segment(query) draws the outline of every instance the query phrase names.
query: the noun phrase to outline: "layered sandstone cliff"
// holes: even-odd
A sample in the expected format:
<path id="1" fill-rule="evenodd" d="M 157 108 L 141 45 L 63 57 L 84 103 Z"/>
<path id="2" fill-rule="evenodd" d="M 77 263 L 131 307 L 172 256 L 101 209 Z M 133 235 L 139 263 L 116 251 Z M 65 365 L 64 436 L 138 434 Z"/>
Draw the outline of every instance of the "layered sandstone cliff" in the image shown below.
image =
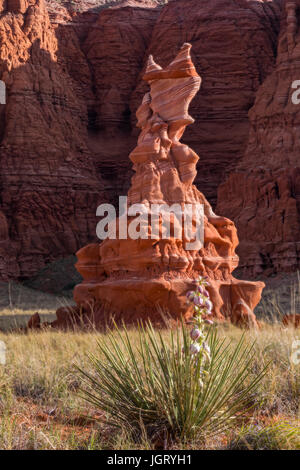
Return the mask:
<path id="1" fill-rule="evenodd" d="M 219 196 L 218 209 L 236 222 L 241 240 L 239 251 L 243 270 L 249 272 L 254 276 L 261 274 L 267 275 L 287 271 L 295 271 L 299 269 L 300 257 L 300 167 L 299 163 L 300 141 L 299 137 L 300 123 L 300 104 L 293 103 L 292 97 L 298 85 L 293 83 L 300 78 L 300 22 L 299 11 L 300 3 L 295 0 L 286 1 L 282 17 L 281 28 L 278 45 L 278 52 L 275 70 L 266 79 L 257 92 L 255 103 L 249 113 L 250 127 L 248 144 L 244 157 L 225 183 L 219 187 Z"/>
<path id="2" fill-rule="evenodd" d="M 217 189 L 227 175 L 234 172 L 246 150 L 249 131 L 248 111 L 253 106 L 256 94 L 264 96 L 265 91 L 258 91 L 268 76 L 272 76 L 276 60 L 279 26 L 283 0 L 260 1 L 256 0 L 174 0 L 169 2 L 150 0 L 113 1 L 97 0 L 66 2 L 23 0 L 3 1 L 0 22 L 0 78 L 7 83 L 7 106 L 0 106 L 0 201 L 1 219 L 0 278 L 28 278 L 49 262 L 75 252 L 81 246 L 95 239 L 95 207 L 106 199 L 115 202 L 118 195 L 127 193 L 132 172 L 127 156 L 136 143 L 135 112 L 145 91 L 141 73 L 150 52 L 163 67 L 168 64 L 182 43 L 188 40 L 193 46 L 193 60 L 203 79 L 201 90 L 192 103 L 191 112 L 197 122 L 185 132 L 184 139 L 200 156 L 196 184 L 214 206 L 217 199 Z M 284 193 L 289 192 L 273 210 L 280 215 L 287 199 L 289 208 L 284 217 L 278 216 L 273 227 L 287 235 L 275 235 L 274 228 L 264 230 L 266 212 L 262 208 L 261 188 L 272 186 L 277 177 L 265 175 L 263 180 L 244 178 L 253 155 L 247 150 L 242 169 L 220 193 L 219 211 L 237 221 L 241 242 L 242 265 L 251 273 L 281 269 L 286 254 L 285 269 L 295 269 L 299 262 L 295 243 L 298 228 L 295 219 L 295 190 L 298 173 L 289 174 L 294 164 L 286 163 L 284 173 L 278 184 Z M 245 229 L 244 211 L 251 190 L 250 219 L 249 231 Z M 269 262 L 270 252 L 282 260 Z M 291 56 L 288 64 L 297 63 L 297 58 Z M 269 127 L 276 129 L 275 121 L 270 121 Z M 281 157 L 272 151 L 279 163 Z M 285 29 L 283 19 L 281 39 Z M 265 247 L 255 249 L 255 244 Z M 242 195 L 248 186 L 247 195 Z"/>
<path id="3" fill-rule="evenodd" d="M 170 3 L 159 16 L 154 28 L 148 50 L 162 66 L 168 63 L 182 42 L 186 41 L 192 44 L 192 54 L 196 67 L 200 71 L 203 81 L 201 89 L 191 106 L 191 113 L 195 118 L 195 125 L 187 129 L 183 140 L 193 147 L 200 157 L 196 182 L 200 190 L 204 192 L 212 204 L 215 205 L 218 185 L 224 180 L 224 176 L 233 170 L 245 151 L 249 128 L 247 113 L 254 101 L 257 90 L 267 76 L 272 72 L 275 60 L 277 37 L 279 29 L 280 2 L 217 0 L 204 1 L 194 0 L 181 0 Z M 132 117 L 145 87 L 140 79 L 131 101 Z"/>
<path id="4" fill-rule="evenodd" d="M 0 207 L 1 211 L 0 272 L 2 278 L 13 277 L 23 278 L 31 275 L 47 262 L 72 252 L 94 232 L 95 220 L 94 210 L 86 210 L 103 200 L 104 193 L 100 175 L 96 171 L 92 155 L 87 145 L 87 110 L 83 100 L 76 92 L 75 84 L 57 61 L 58 41 L 42 0 L 33 0 L 29 2 L 9 2 L 0 19 L 0 75 L 7 87 L 7 104 L 3 107 L 1 117 L 0 171 L 1 189 Z"/>

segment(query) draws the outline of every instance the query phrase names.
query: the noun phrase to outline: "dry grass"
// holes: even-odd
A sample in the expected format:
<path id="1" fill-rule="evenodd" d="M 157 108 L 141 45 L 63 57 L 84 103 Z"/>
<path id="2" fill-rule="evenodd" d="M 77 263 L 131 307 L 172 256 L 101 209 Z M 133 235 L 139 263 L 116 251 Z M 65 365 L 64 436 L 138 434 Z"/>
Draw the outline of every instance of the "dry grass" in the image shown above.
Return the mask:
<path id="1" fill-rule="evenodd" d="M 73 367 L 74 363 L 87 368 L 86 352 L 95 352 L 99 332 L 81 333 L 44 331 L 37 333 L 0 333 L 0 339 L 7 344 L 7 359 L 5 367 L 0 365 L 0 449 L 140 449 L 151 448 L 155 445 L 146 440 L 135 442 L 126 434 L 126 429 L 117 432 L 110 429 L 100 411 L 87 406 L 78 396 L 79 378 Z M 262 436 L 268 435 L 268 439 L 263 438 L 264 446 L 300 449 L 300 401 L 300 363 L 297 367 L 291 360 L 292 344 L 295 339 L 300 339 L 300 330 L 284 329 L 278 325 L 266 325 L 262 331 L 246 331 L 247 340 L 256 339 L 257 361 L 253 368 L 252 374 L 256 374 L 264 364 L 270 362 L 269 369 L 256 396 L 253 410 L 245 426 L 251 426 L 246 430 L 236 428 L 232 434 L 219 436 L 214 441 L 205 443 L 205 448 L 229 448 L 235 445 L 240 447 L 245 436 L 251 436 L 249 448 L 261 445 Z M 243 332 L 232 326 L 219 326 L 219 333 L 237 342 Z M 284 427 L 277 430 L 275 424 L 288 422 L 295 432 L 291 432 Z M 198 448 L 204 445 L 196 441 L 185 445 L 191 448 Z M 130 330 L 131 343 L 135 344 L 137 335 L 135 330 Z M 175 447 L 180 448 L 183 444 L 177 443 Z M 266 429 L 265 434 L 260 429 Z"/>
<path id="2" fill-rule="evenodd" d="M 26 326 L 29 319 L 35 312 L 39 313 L 43 321 L 53 321 L 56 317 L 55 313 L 58 308 L 67 306 L 73 304 L 73 300 L 70 296 L 70 292 L 65 295 L 57 295 L 44 292 L 37 290 L 16 282 L 0 282 L 0 331 L 8 331 L 18 329 Z"/>

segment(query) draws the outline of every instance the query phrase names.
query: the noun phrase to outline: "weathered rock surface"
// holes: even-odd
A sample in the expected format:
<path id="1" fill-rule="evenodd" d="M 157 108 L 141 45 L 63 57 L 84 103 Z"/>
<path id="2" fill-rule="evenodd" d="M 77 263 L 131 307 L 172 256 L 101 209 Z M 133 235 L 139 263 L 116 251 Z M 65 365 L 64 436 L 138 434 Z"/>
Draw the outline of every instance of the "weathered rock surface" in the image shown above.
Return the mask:
<path id="1" fill-rule="evenodd" d="M 106 191 L 110 199 L 115 202 L 117 196 L 126 194 L 129 186 L 131 171 L 128 154 L 135 145 L 136 137 L 132 136 L 130 115 L 131 115 L 130 103 L 132 94 L 138 82 L 140 73 L 144 63 L 146 51 L 151 39 L 153 28 L 161 9 L 150 7 L 144 8 L 144 3 L 140 2 L 139 7 L 134 8 L 127 6 L 103 10 L 93 25 L 84 42 L 82 47 L 92 71 L 92 83 L 94 94 L 94 100 L 90 102 L 89 111 L 89 145 L 93 153 L 98 172 L 104 177 Z"/>
<path id="2" fill-rule="evenodd" d="M 261 2 L 215 0 L 209 3 L 192 0 L 180 0 L 169 3 L 162 11 L 158 8 L 117 8 L 103 10 L 84 40 L 82 48 L 91 68 L 94 97 L 89 100 L 89 146 L 93 153 L 98 171 L 104 180 L 106 191 L 110 199 L 115 201 L 115 196 L 127 192 L 131 171 L 127 155 L 134 146 L 135 138 L 135 111 L 146 89 L 139 72 L 149 51 L 162 66 L 168 64 L 181 43 L 187 39 L 193 46 L 193 59 L 203 78 L 202 88 L 192 104 L 191 112 L 196 118 L 196 124 L 188 129 L 183 140 L 193 147 L 201 157 L 199 164 L 196 184 L 206 195 L 212 204 L 216 203 L 217 187 L 235 167 L 244 154 L 249 133 L 248 110 L 252 106 L 258 88 L 274 67 L 281 5 L 281 1 Z M 76 17 L 76 22 L 81 21 L 82 15 Z M 82 31 L 82 25 L 75 32 Z"/>
<path id="3" fill-rule="evenodd" d="M 282 321 L 285 326 L 292 326 L 296 328 L 299 328 L 300 326 L 300 314 L 297 314 L 293 315 L 286 315 L 283 319 Z"/>
<path id="4" fill-rule="evenodd" d="M 2 113 L 2 131 L 0 148 L 1 212 L 0 269 L 2 278 L 13 277 L 23 278 L 31 275 L 49 261 L 75 251 L 88 238 L 94 235 L 96 219 L 93 210 L 87 211 L 87 207 L 94 207 L 104 199 L 103 183 L 96 171 L 93 159 L 87 144 L 87 112 L 85 103 L 77 94 L 71 78 L 57 62 L 58 42 L 42 0 L 34 0 L 28 3 L 8 2 L 7 10 L 2 13 L 0 21 L 0 74 L 7 87 L 7 103 Z"/>
<path id="5" fill-rule="evenodd" d="M 95 214 L 96 207 L 110 195 L 108 185 L 103 182 L 102 171 L 93 152 L 95 146 L 94 115 L 95 94 L 94 73 L 82 47 L 83 42 L 93 22 L 97 21 L 101 8 L 106 2 L 86 3 L 86 12 L 81 13 L 66 3 L 57 8 L 57 4 L 48 4 L 51 22 L 43 0 L 33 0 L 20 2 L 11 0 L 3 5 L 0 23 L 0 78 L 5 82 L 7 90 L 7 105 L 0 108 L 0 174 L 0 222 L 0 275 L 2 279 L 14 278 L 25 279 L 32 276 L 49 262 L 75 252 L 83 244 L 96 238 L 95 229 L 97 221 Z M 116 27 L 116 49 L 123 42 Z M 141 6 L 145 5 L 151 9 L 158 3 L 144 1 Z M 127 57 L 134 56 L 133 49 L 129 49 Z M 111 39 L 109 35 L 104 39 L 107 43 Z M 114 186 L 114 194 L 119 191 Z M 108 158 L 111 153 L 107 147 Z M 104 18 L 107 10 L 103 10 Z M 147 38 L 140 40 L 145 43 Z"/>
<path id="6" fill-rule="evenodd" d="M 164 69 L 154 62 L 151 54 L 143 77 L 150 87 L 137 111 L 137 125 L 141 130 L 137 145 L 130 155 L 135 173 L 128 194 L 128 215 L 122 215 L 117 222 L 118 229 L 115 233 L 112 226 L 116 221 L 111 222 L 109 236 L 100 244 L 90 244 L 77 252 L 78 262 L 76 266 L 84 281 L 75 287 L 74 296 L 78 308 L 58 309 L 55 327 L 64 327 L 76 324 L 94 324 L 98 327 L 103 327 L 112 320 L 129 323 L 149 318 L 156 323 L 162 323 L 161 311 L 166 312 L 174 320 L 178 320 L 183 316 L 188 320 L 193 314 L 193 309 L 186 304 L 186 293 L 199 275 L 208 277 L 210 284 L 208 288 L 213 305 L 213 315 L 220 320 L 228 319 L 239 325 L 257 325 L 253 310 L 260 299 L 264 283 L 236 280 L 231 273 L 239 264 L 235 251 L 238 241 L 235 225 L 230 220 L 216 215 L 204 196 L 193 184 L 196 173 L 197 154 L 185 144 L 179 142 L 187 125 L 195 122 L 189 114 L 189 104 L 200 88 L 201 80 L 191 60 L 190 52 L 191 44 L 185 43 L 173 61 Z M 196 228 L 203 220 L 204 228 L 204 241 L 190 248 L 189 244 L 195 235 L 187 231 L 187 220 L 181 215 L 170 217 L 171 231 L 166 234 L 167 210 L 177 203 L 183 212 L 189 206 L 194 209 L 190 220 Z M 129 213 L 135 203 L 140 214 L 141 204 L 148 214 L 142 220 Z M 136 231 L 145 234 L 136 238 L 130 230 L 136 223 Z M 197 205 L 203 206 L 203 215 L 197 216 Z M 161 206 L 154 225 L 155 206 Z M 33 318 L 31 327 L 37 319 Z"/>
<path id="7" fill-rule="evenodd" d="M 295 271 L 299 269 L 300 255 L 300 168 L 299 163 L 300 141 L 299 137 L 300 123 L 300 104 L 292 104 L 292 94 L 296 91 L 291 84 L 300 78 L 300 47 L 299 18 L 296 13 L 299 4 L 294 0 L 286 2 L 282 18 L 278 49 L 278 53 L 275 70 L 270 74 L 258 90 L 254 106 L 249 112 L 250 128 L 248 145 L 244 156 L 235 171 L 219 189 L 218 210 L 230 217 L 236 222 L 241 240 L 239 251 L 241 258 L 241 267 L 252 275 L 264 274 L 268 275 L 285 271 Z"/>
<path id="8" fill-rule="evenodd" d="M 275 64 L 281 11 L 284 0 L 259 1 L 255 0 L 172 0 L 163 9 L 164 0 L 130 0 L 122 2 L 110 0 L 79 0 L 71 3 L 47 0 L 45 9 L 43 0 L 10 0 L 2 3 L 2 15 L 0 21 L 0 78 L 6 82 L 8 91 L 6 107 L 0 105 L 0 226 L 0 277 L 24 279 L 32 276 L 49 262 L 71 254 L 89 241 L 95 241 L 95 207 L 106 199 L 114 202 L 119 194 L 126 194 L 132 173 L 128 157 L 136 142 L 135 113 L 145 91 L 141 71 L 150 52 L 162 66 L 167 65 L 183 42 L 188 40 L 193 46 L 193 60 L 203 79 L 201 90 L 192 103 L 191 112 L 197 122 L 185 132 L 184 139 L 201 157 L 195 182 L 214 207 L 216 202 L 218 186 L 234 171 L 245 153 L 249 132 L 248 113 L 261 86 L 256 103 L 262 102 L 266 87 L 263 83 L 272 74 Z M 241 241 L 240 252 L 242 265 L 251 276 L 262 271 L 268 273 L 299 267 L 298 224 L 295 220 L 295 206 L 298 171 L 292 161 L 282 163 L 282 156 L 290 151 L 268 151 L 263 179 L 248 175 L 253 155 L 248 146 L 243 165 L 220 193 L 218 210 L 237 222 Z M 275 211 L 277 221 L 264 230 L 266 214 L 261 206 L 261 200 L 270 201 L 269 212 Z M 292 17 L 288 40 L 291 48 L 297 39 Z M 280 187 L 285 195 L 276 200 L 267 191 L 274 192 L 271 185 Z M 240 208 L 249 198 L 253 201 L 248 214 Z M 256 104 L 254 114 L 264 116 L 264 105 Z M 287 62 L 297 70 L 297 52 Z M 268 126 L 277 135 L 275 120 L 270 119 Z M 280 41 L 284 43 L 285 24 L 283 19 Z M 272 161 L 277 161 L 282 171 L 274 170 Z M 282 224 L 281 219 L 282 207 L 288 204 Z M 280 80 L 277 93 L 286 85 Z M 244 224 L 253 216 L 247 230 Z M 251 123 L 250 142 L 254 132 Z M 272 91 L 276 92 L 273 78 Z M 271 146 L 276 147 L 276 137 Z"/>
<path id="9" fill-rule="evenodd" d="M 218 185 L 224 181 L 224 175 L 229 174 L 243 155 L 246 147 L 249 127 L 247 114 L 254 101 L 257 90 L 266 77 L 272 72 L 275 60 L 277 36 L 279 28 L 280 2 L 274 1 L 270 2 L 219 0 L 202 1 L 196 0 L 182 0 L 169 3 L 159 16 L 153 31 L 149 51 L 162 66 L 168 64 L 182 43 L 186 41 L 192 44 L 192 58 L 203 79 L 202 87 L 191 106 L 191 113 L 195 119 L 195 125 L 187 129 L 183 140 L 194 149 L 200 157 L 197 177 L 195 182 L 198 188 L 203 191 L 211 203 L 215 205 Z M 140 81 L 132 97 L 131 106 L 133 116 L 146 86 Z"/>

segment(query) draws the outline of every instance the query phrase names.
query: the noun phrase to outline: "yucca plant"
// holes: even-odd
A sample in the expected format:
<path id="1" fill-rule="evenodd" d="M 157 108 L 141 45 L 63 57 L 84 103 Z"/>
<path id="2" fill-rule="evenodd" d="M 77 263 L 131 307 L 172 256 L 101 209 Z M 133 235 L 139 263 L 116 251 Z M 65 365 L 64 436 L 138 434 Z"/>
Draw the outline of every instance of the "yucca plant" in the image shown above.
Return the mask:
<path id="1" fill-rule="evenodd" d="M 116 325 L 115 330 L 100 338 L 98 344 L 99 354 L 89 355 L 91 372 L 77 367 L 83 380 L 81 389 L 83 397 L 92 404 L 106 412 L 110 423 L 118 426 L 151 433 L 166 431 L 168 435 L 183 440 L 188 440 L 200 432 L 204 437 L 226 430 L 249 409 L 253 403 L 253 394 L 264 374 L 264 369 L 254 378 L 250 379 L 249 374 L 254 358 L 253 346 L 246 345 L 243 336 L 235 347 L 218 338 L 216 330 L 211 325 L 208 332 L 204 332 L 204 320 L 197 315 L 194 320 L 195 323 L 190 333 L 184 324 L 162 335 L 161 331 L 155 331 L 151 324 L 139 326 L 136 344 L 132 344 L 129 332 L 124 325 L 120 330 Z M 209 302 L 206 307 L 211 310 Z M 187 297 L 192 297 L 190 291 Z"/>

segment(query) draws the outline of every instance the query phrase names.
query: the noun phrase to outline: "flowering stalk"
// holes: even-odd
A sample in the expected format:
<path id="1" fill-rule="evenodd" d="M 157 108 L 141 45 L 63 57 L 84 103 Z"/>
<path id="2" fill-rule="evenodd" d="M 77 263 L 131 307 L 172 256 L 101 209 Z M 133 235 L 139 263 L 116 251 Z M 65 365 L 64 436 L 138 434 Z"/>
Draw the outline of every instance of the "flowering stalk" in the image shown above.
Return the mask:
<path id="1" fill-rule="evenodd" d="M 190 349 L 191 353 L 197 357 L 197 360 L 202 362 L 202 358 L 206 358 L 210 362 L 210 350 L 209 346 L 205 341 L 206 334 L 205 333 L 205 324 L 213 324 L 213 321 L 208 319 L 204 319 L 203 316 L 211 315 L 212 311 L 213 305 L 210 299 L 209 293 L 206 288 L 209 284 L 207 278 L 200 276 L 198 280 L 196 280 L 196 287 L 194 291 L 188 291 L 186 295 L 189 303 L 193 304 L 194 311 L 194 315 L 192 320 L 193 326 L 190 333 L 191 341 Z"/>

